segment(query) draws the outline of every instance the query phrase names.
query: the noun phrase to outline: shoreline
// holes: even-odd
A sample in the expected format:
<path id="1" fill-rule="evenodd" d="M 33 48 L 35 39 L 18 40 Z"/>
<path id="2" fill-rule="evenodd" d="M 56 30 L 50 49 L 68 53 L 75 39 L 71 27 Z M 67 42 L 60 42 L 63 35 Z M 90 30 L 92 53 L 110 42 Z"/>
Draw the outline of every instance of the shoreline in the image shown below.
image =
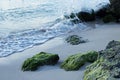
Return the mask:
<path id="1" fill-rule="evenodd" d="M 90 26 L 96 25 L 94 26 L 98 28 L 96 28 L 89 30 L 81 32 L 79 32 L 79 29 L 76 29 L 65 35 L 62 35 L 53 39 L 52 39 L 41 45 L 38 45 L 26 50 L 25 51 L 13 54 L 7 57 L 0 58 L 0 79 L 3 80 L 41 80 L 39 79 L 46 80 L 51 80 L 49 79 L 56 80 L 76 80 L 82 80 L 82 78 L 84 74 L 85 66 L 84 66 L 78 71 L 69 71 L 67 72 L 62 69 L 60 69 L 59 64 L 64 60 L 70 55 L 78 53 L 81 53 L 93 50 L 95 50 L 97 51 L 105 49 L 106 46 L 109 41 L 116 40 L 120 40 L 120 37 L 118 37 L 120 33 L 120 29 L 119 24 L 114 23 L 104 24 L 96 24 L 90 23 Z M 34 55 L 42 51 L 44 51 L 46 52 L 58 54 L 60 57 L 59 63 L 57 65 L 53 66 L 46 66 L 42 67 L 36 71 L 34 72 L 22 72 L 21 69 L 22 64 L 24 61 L 26 59 L 33 56 Z M 65 38 L 70 35 L 79 35 L 79 36 L 89 40 L 89 42 L 78 45 L 71 45 L 65 42 Z"/>

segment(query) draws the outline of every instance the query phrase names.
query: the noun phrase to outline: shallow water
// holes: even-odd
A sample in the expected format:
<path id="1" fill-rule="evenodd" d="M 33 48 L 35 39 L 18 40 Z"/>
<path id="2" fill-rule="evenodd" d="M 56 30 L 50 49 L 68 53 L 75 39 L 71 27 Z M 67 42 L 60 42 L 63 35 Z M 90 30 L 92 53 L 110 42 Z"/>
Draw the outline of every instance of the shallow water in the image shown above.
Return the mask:
<path id="1" fill-rule="evenodd" d="M 109 2 L 108 0 L 92 0 L 94 1 L 88 0 L 0 0 L 0 57 L 8 56 L 9 55 L 16 52 L 22 51 L 35 45 L 41 44 L 49 40 L 50 39 L 65 33 L 71 30 L 76 27 L 80 27 L 81 30 L 86 28 L 87 27 L 83 24 L 82 23 L 78 24 L 72 24 L 69 20 L 63 19 L 62 15 L 68 14 L 72 12 L 77 12 L 82 10 L 86 8 L 92 8 L 96 10 L 101 6 L 100 2 L 103 5 Z"/>

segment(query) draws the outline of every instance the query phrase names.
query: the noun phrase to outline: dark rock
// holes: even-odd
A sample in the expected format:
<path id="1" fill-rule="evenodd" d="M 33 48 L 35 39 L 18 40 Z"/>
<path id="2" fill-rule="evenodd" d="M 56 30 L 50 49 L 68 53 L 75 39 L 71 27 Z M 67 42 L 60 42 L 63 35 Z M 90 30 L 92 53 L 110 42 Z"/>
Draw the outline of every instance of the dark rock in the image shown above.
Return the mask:
<path id="1" fill-rule="evenodd" d="M 95 19 L 95 15 L 94 10 L 83 10 L 85 11 L 81 11 L 77 13 L 71 13 L 69 16 L 65 15 L 64 17 L 67 19 L 71 19 L 71 23 L 72 22 L 76 24 L 81 22 L 85 22 L 94 21 Z"/>
<path id="2" fill-rule="evenodd" d="M 116 22 L 116 19 L 113 15 L 109 14 L 105 16 L 104 16 L 102 20 L 103 20 L 104 23 L 115 22 Z"/>
<path id="3" fill-rule="evenodd" d="M 75 18 L 76 17 L 76 13 L 71 13 L 70 16 L 70 18 Z"/>
<path id="4" fill-rule="evenodd" d="M 95 15 L 94 10 L 90 11 L 92 12 L 82 11 L 76 14 L 79 19 L 84 22 L 94 21 L 95 19 Z"/>
<path id="5" fill-rule="evenodd" d="M 38 67 L 46 65 L 54 65 L 58 62 L 59 58 L 60 57 L 56 54 L 52 54 L 43 52 L 40 52 L 40 53 L 36 55 L 31 58 L 29 58 L 26 60 L 24 62 L 22 66 L 22 70 L 25 71 L 34 71 L 38 69 Z"/>
<path id="6" fill-rule="evenodd" d="M 105 17 L 107 14 L 111 14 L 110 8 L 110 4 L 108 4 L 104 6 L 95 12 L 96 17 L 101 18 Z"/>
<path id="7" fill-rule="evenodd" d="M 109 0 L 111 5 L 111 9 L 112 9 L 115 15 L 119 20 L 120 18 L 120 0 Z"/>

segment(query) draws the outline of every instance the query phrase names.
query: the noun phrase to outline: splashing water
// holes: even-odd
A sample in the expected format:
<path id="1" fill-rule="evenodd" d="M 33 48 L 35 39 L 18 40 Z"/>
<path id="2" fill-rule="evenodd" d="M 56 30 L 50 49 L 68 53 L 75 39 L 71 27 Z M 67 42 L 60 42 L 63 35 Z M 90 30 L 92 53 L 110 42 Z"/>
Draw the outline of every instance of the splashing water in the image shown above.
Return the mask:
<path id="1" fill-rule="evenodd" d="M 83 7 L 97 9 L 96 5 L 97 5 L 102 2 L 107 3 L 110 1 L 106 0 L 102 0 L 104 1 L 98 0 L 92 0 L 94 1 L 88 0 L 47 0 L 0 0 L 0 57 L 8 56 L 9 55 L 13 53 L 22 51 L 35 45 L 41 44 L 49 40 L 50 39 L 60 35 L 66 33 L 76 27 L 80 27 L 81 30 L 87 27 L 83 24 L 82 23 L 76 24 L 71 23 L 70 21 L 62 18 L 61 16 L 65 14 L 69 14 L 72 12 L 76 12 L 81 11 L 81 10 Z"/>

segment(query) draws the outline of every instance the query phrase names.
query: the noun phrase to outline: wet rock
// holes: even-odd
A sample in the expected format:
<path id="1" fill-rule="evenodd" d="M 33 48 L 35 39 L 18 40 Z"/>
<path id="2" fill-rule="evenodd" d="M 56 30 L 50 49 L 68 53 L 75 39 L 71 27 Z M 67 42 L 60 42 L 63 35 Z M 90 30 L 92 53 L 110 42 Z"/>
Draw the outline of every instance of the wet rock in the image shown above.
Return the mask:
<path id="1" fill-rule="evenodd" d="M 113 15 L 109 14 L 105 16 L 104 16 L 102 20 L 104 23 L 115 22 L 116 22 L 116 19 Z"/>
<path id="2" fill-rule="evenodd" d="M 94 21 L 95 19 L 95 15 L 94 10 L 90 9 L 92 10 L 84 10 L 77 13 L 72 13 L 69 15 L 67 15 L 63 16 L 67 19 L 71 19 L 71 23 L 72 22 L 76 24 L 81 22 L 85 22 Z"/>
<path id="3" fill-rule="evenodd" d="M 75 18 L 76 17 L 76 13 L 71 13 L 70 16 L 70 18 Z"/>
<path id="4" fill-rule="evenodd" d="M 80 12 L 76 14 L 79 19 L 84 22 L 94 21 L 95 19 L 95 15 L 94 10 L 91 10 L 91 12 L 83 11 Z"/>
<path id="5" fill-rule="evenodd" d="M 43 52 L 39 52 L 41 53 L 37 54 L 31 58 L 29 58 L 26 60 L 24 62 L 22 66 L 22 70 L 25 71 L 33 71 L 37 70 L 40 66 L 49 65 L 54 65 L 58 62 L 59 58 L 60 57 L 56 54 L 52 54 Z"/>
<path id="6" fill-rule="evenodd" d="M 110 8 L 110 4 L 108 4 L 104 6 L 95 12 L 95 16 L 99 18 L 102 18 L 106 16 L 106 15 L 111 13 Z"/>
<path id="7" fill-rule="evenodd" d="M 116 17 L 120 19 L 120 0 L 109 0 L 111 5 L 111 7 L 113 11 L 114 12 Z"/>

